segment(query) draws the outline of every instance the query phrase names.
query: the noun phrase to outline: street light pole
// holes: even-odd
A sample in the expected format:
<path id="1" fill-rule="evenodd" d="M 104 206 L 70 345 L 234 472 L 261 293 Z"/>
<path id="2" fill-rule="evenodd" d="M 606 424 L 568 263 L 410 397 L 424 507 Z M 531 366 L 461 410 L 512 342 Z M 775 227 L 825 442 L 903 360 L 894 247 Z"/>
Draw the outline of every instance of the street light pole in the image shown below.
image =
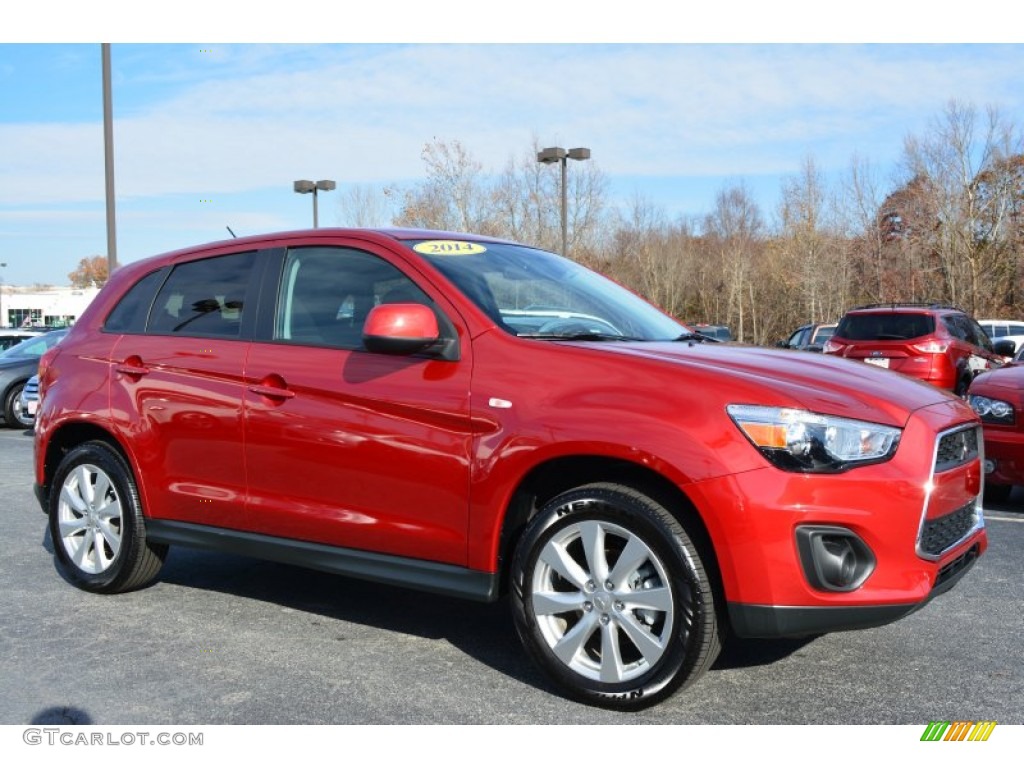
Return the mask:
<path id="1" fill-rule="evenodd" d="M 537 161 L 545 164 L 560 163 L 560 195 L 561 199 L 560 212 L 561 236 L 561 255 L 567 256 L 568 247 L 567 228 L 567 159 L 586 160 L 591 158 L 591 149 L 583 147 L 573 148 L 567 151 L 560 147 L 550 147 L 537 152 Z"/>
<path id="2" fill-rule="evenodd" d="M 116 229 L 114 175 L 112 100 L 111 71 L 110 44 L 101 44 L 103 111 L 105 168 L 105 180 L 108 275 L 112 276 L 117 266 Z"/>
<path id="3" fill-rule="evenodd" d="M 313 228 L 318 228 L 318 190 L 328 191 L 336 189 L 336 182 L 332 180 L 320 180 L 316 182 L 308 180 L 296 180 L 293 185 L 294 192 L 302 194 L 312 193 L 313 197 Z"/>

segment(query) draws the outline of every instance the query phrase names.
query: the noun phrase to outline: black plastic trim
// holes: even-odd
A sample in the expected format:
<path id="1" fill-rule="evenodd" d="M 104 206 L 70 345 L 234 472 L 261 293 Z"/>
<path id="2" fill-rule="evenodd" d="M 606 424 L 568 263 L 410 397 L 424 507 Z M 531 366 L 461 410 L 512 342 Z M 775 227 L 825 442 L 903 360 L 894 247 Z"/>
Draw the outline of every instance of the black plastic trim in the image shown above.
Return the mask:
<path id="1" fill-rule="evenodd" d="M 729 602 L 727 608 L 733 632 L 742 638 L 765 638 L 796 637 L 875 627 L 894 622 L 922 608 L 935 598 L 949 591 L 974 566 L 981 549 L 975 545 L 940 571 L 935 585 L 925 599 L 917 603 L 847 607 L 803 607 L 760 605 Z"/>
<path id="2" fill-rule="evenodd" d="M 918 603 L 881 606 L 847 607 L 793 607 L 728 603 L 728 611 L 733 631 L 739 637 L 756 638 L 796 637 L 880 626 L 894 622 L 919 608 Z"/>
<path id="3" fill-rule="evenodd" d="M 327 545 L 175 521 L 146 519 L 147 538 L 152 542 L 220 551 L 289 564 L 366 580 L 484 602 L 495 602 L 499 595 L 499 578 L 497 573 L 488 573 L 448 564 L 381 554 Z"/>

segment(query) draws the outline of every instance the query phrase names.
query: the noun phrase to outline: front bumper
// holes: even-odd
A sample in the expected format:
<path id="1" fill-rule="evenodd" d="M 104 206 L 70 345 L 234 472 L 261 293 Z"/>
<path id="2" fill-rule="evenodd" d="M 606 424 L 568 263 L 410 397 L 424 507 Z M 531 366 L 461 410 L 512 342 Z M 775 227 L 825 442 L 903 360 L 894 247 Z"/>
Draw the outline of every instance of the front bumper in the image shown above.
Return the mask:
<path id="1" fill-rule="evenodd" d="M 985 457 L 987 463 L 991 463 L 991 470 L 985 474 L 986 482 L 998 485 L 1024 485 L 1024 430 L 989 425 L 985 425 L 984 430 Z"/>
<path id="2" fill-rule="evenodd" d="M 894 622 L 922 608 L 934 598 L 952 589 L 974 564 L 982 551 L 981 544 L 975 544 L 962 555 L 947 565 L 926 599 L 917 603 L 889 605 L 826 607 L 771 606 L 731 603 L 727 605 L 732 630 L 737 636 L 747 638 L 769 638 L 806 636 L 838 631 L 871 628 Z"/>
<path id="3" fill-rule="evenodd" d="M 952 587 L 988 547 L 980 499 L 982 466 L 981 429 L 959 401 L 951 401 L 912 413 L 893 460 L 837 474 L 819 475 L 788 473 L 769 467 L 701 483 L 686 488 L 699 510 L 718 510 L 703 516 L 714 544 L 733 631 L 739 636 L 770 637 L 814 634 L 881 625 L 902 618 Z M 810 529 L 853 541 L 854 561 L 846 583 L 834 583 L 811 560 L 803 533 Z"/>

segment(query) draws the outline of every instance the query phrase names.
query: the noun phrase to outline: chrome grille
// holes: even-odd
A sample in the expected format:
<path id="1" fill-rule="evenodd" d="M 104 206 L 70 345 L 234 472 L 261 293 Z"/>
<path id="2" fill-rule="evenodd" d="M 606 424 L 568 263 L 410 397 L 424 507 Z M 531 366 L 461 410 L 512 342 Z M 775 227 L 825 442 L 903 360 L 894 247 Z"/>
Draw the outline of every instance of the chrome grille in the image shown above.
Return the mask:
<path id="1" fill-rule="evenodd" d="M 978 457 L 979 449 L 979 441 L 977 427 L 970 426 L 963 429 L 945 434 L 941 438 L 937 447 L 935 471 L 941 472 L 969 462 Z"/>
<path id="2" fill-rule="evenodd" d="M 977 521 L 974 501 L 942 517 L 925 521 L 920 538 L 920 550 L 928 555 L 937 556 L 959 541 L 973 529 Z"/>

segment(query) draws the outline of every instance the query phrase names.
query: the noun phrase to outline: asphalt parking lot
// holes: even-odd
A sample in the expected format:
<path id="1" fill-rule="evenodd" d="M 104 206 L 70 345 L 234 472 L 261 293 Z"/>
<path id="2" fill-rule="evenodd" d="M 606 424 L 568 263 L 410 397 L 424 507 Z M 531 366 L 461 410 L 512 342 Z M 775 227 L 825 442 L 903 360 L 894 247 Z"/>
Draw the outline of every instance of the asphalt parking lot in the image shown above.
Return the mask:
<path id="1" fill-rule="evenodd" d="M 1019 659 L 1024 632 L 1024 597 L 1019 554 L 1024 551 L 1024 493 L 1018 488 L 1008 504 L 988 511 L 990 550 L 955 589 L 906 619 L 887 627 L 788 641 L 733 643 L 704 678 L 671 700 L 641 713 L 624 715 L 575 704 L 556 694 L 519 648 L 506 604 L 484 605 L 386 587 L 245 558 L 182 549 L 172 550 L 159 582 L 147 589 L 119 596 L 95 596 L 72 588 L 56 572 L 45 520 L 31 493 L 31 433 L 0 429 L 0 483 L 5 499 L 6 533 L 0 546 L 0 673 L 0 724 L 67 724 L 926 724 L 933 720 L 993 720 L 1001 723 L 1024 724 L 1024 668 Z"/>

